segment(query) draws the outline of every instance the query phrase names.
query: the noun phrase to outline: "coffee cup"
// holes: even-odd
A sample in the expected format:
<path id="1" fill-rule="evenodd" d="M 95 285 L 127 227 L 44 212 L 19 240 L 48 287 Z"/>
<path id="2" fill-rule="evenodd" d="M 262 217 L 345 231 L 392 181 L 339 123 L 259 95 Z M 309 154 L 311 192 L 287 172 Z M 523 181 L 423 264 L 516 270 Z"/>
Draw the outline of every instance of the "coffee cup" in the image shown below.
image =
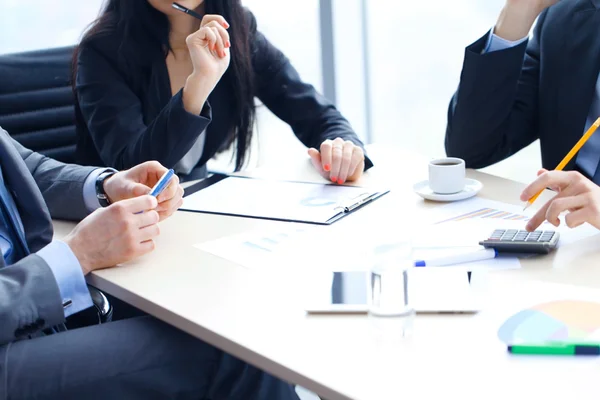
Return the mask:
<path id="1" fill-rule="evenodd" d="M 453 194 L 461 192 L 465 186 L 466 172 L 465 161 L 459 158 L 441 158 L 430 161 L 429 166 L 429 186 L 434 193 L 441 194 Z"/>

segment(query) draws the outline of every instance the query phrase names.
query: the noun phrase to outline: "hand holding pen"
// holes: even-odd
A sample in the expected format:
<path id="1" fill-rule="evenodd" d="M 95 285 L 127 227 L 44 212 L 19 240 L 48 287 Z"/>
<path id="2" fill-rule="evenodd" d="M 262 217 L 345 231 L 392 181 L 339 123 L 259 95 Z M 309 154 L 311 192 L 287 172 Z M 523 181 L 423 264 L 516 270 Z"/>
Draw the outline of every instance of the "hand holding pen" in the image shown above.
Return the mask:
<path id="1" fill-rule="evenodd" d="M 202 16 L 194 11 L 173 2 L 173 8 L 201 21 L 199 29 L 185 39 L 193 66 L 193 71 L 187 79 L 183 93 L 184 108 L 189 112 L 196 115 L 200 114 L 207 99 L 229 66 L 230 62 L 230 51 L 231 43 L 228 31 L 229 23 L 221 15 L 206 15 Z"/>

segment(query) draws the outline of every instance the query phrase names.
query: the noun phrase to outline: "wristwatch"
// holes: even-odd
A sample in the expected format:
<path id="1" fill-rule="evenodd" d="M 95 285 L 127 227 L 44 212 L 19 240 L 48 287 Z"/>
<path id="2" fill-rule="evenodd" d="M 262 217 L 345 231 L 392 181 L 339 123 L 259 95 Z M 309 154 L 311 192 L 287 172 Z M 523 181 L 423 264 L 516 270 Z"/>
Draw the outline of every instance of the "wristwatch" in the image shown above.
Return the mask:
<path id="1" fill-rule="evenodd" d="M 117 173 L 115 170 L 107 170 L 99 175 L 96 180 L 96 195 L 98 200 L 101 207 L 106 207 L 111 204 L 109 199 L 105 191 L 104 186 L 104 182 L 110 177 Z"/>

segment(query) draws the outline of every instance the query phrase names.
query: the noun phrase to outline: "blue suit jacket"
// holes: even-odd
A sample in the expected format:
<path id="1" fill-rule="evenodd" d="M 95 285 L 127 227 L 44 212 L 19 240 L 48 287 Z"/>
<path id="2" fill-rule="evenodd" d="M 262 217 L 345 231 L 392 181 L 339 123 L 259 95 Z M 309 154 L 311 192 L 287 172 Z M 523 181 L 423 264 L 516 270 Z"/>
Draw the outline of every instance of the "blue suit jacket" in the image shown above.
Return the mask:
<path id="1" fill-rule="evenodd" d="M 459 87 L 450 104 L 445 144 L 448 155 L 464 158 L 468 167 L 477 168 L 485 167 L 509 157 L 538 139 L 541 143 L 542 163 L 545 168 L 553 169 L 582 136 L 600 71 L 600 35 L 597 30 L 600 25 L 600 0 L 575 0 L 561 2 L 542 13 L 538 20 L 532 40 L 510 49 L 481 55 L 487 40 L 487 35 L 467 48 Z M 575 169 L 574 160 L 566 169 Z"/>
<path id="2" fill-rule="evenodd" d="M 83 196 L 83 184 L 94 168 L 63 164 L 26 149 L 11 138 L 5 131 L 0 128 L 0 162 L 7 188 L 13 195 L 24 227 L 26 240 L 32 254 L 5 269 L 4 259 L 0 256 L 0 345 L 19 339 L 23 336 L 34 335 L 44 329 L 64 322 L 64 313 L 59 289 L 51 269 L 42 258 L 35 254 L 52 240 L 53 235 L 52 218 L 73 219 L 83 219 L 88 213 Z"/>

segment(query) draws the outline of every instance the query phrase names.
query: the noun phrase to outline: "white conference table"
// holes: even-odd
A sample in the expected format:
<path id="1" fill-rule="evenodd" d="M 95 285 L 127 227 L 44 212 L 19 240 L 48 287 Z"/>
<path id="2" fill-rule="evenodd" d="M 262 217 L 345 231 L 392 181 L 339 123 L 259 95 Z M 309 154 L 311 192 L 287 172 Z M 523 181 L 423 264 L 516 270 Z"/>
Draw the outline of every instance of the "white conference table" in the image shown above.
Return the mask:
<path id="1" fill-rule="evenodd" d="M 307 288 L 297 284 L 296 273 L 285 269 L 267 272 L 251 270 L 195 248 L 194 244 L 257 228 L 277 226 L 278 222 L 182 212 L 161 224 L 161 234 L 154 253 L 120 267 L 96 272 L 87 278 L 91 284 L 138 307 L 148 313 L 281 378 L 303 386 L 330 400 L 429 399 L 563 398 L 596 399 L 599 391 L 600 362 L 595 359 L 511 358 L 490 332 L 481 329 L 476 317 L 465 315 L 419 315 L 414 322 L 414 333 L 407 339 L 381 339 L 381 330 L 385 323 L 365 316 L 307 315 L 298 299 Z M 395 148 L 370 147 L 369 152 L 376 166 L 361 179 L 361 185 L 384 184 L 392 188 L 392 192 L 354 214 L 324 229 L 356 230 L 358 239 L 372 230 L 418 226 L 420 217 L 439 204 L 425 202 L 412 192 L 412 184 L 427 176 L 427 159 Z M 490 296 L 504 297 L 536 287 L 540 281 L 578 285 L 582 292 L 600 288 L 600 237 L 595 236 L 559 249 L 555 254 L 539 259 L 522 261 L 523 269 L 491 272 L 486 280 Z M 484 183 L 481 197 L 517 204 L 522 184 L 470 170 L 467 175 Z M 258 170 L 252 174 L 292 180 L 320 181 L 306 159 L 299 155 L 298 161 L 278 170 Z M 55 225 L 57 238 L 67 234 L 74 224 L 58 221 Z M 404 212 L 387 213 L 390 209 Z"/>

